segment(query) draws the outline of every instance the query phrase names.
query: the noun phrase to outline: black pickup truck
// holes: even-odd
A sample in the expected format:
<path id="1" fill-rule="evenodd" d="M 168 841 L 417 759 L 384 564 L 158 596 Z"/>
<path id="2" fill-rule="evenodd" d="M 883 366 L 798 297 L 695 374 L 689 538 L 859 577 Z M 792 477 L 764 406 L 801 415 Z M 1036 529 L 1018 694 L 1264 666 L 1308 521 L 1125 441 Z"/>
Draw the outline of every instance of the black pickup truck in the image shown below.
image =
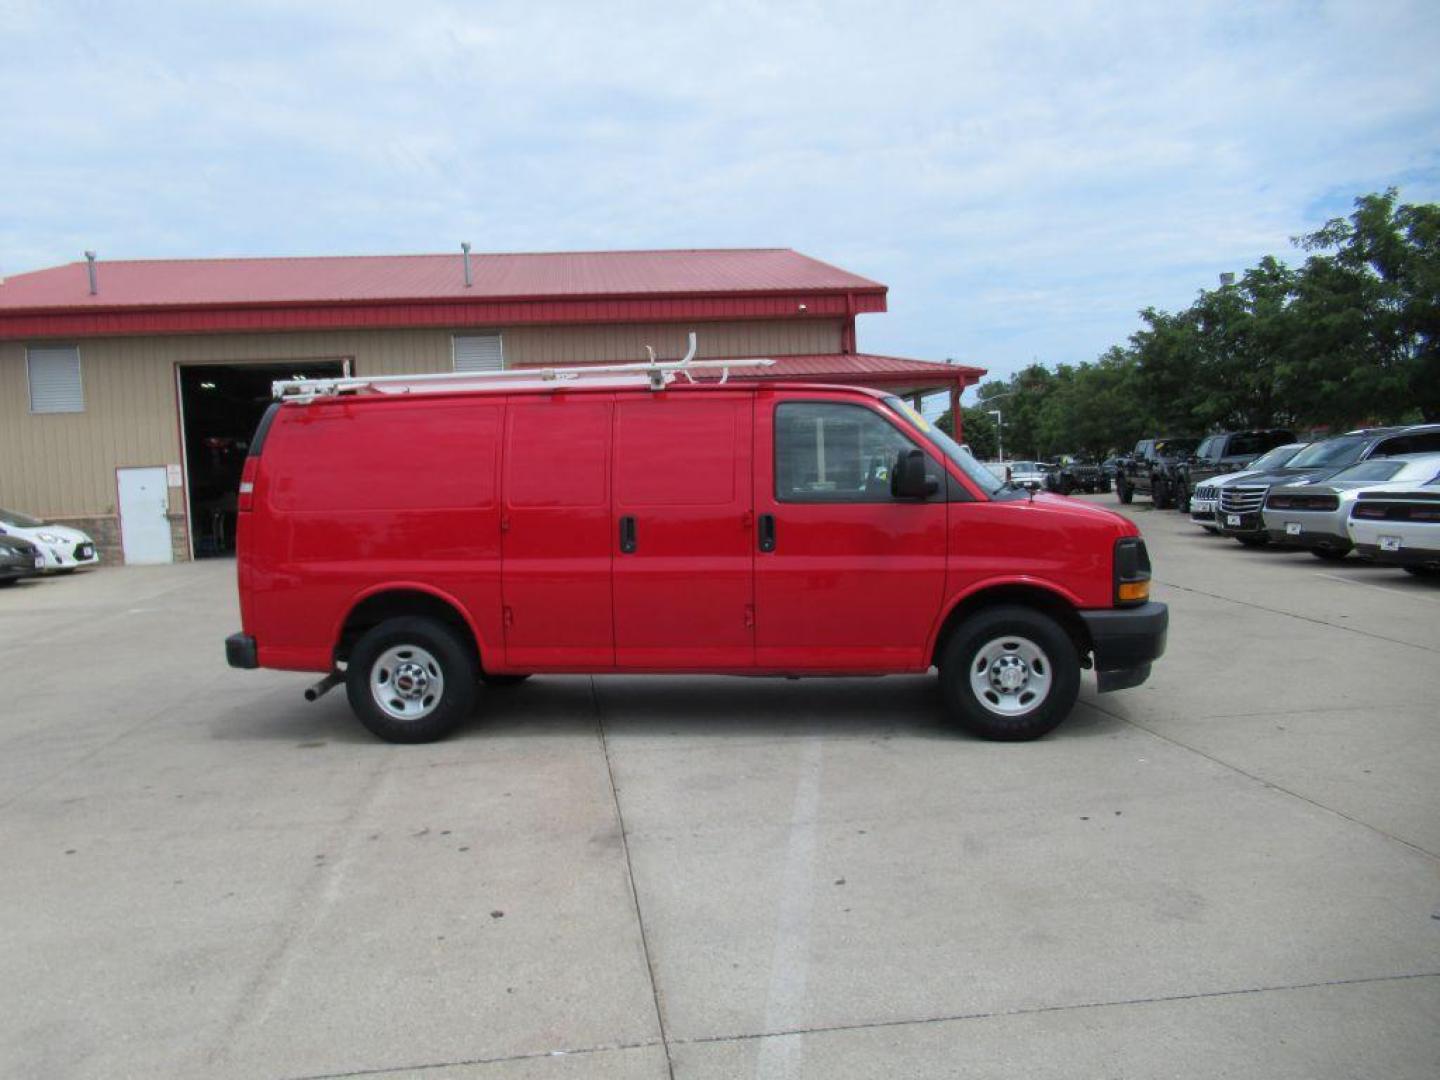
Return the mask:
<path id="1" fill-rule="evenodd" d="M 1192 457 L 1177 470 L 1180 481 L 1176 502 L 1177 508 L 1183 512 L 1188 510 L 1189 494 L 1202 482 L 1219 475 L 1240 471 L 1273 448 L 1297 441 L 1294 432 L 1284 429 L 1258 429 L 1248 431 L 1226 432 L 1211 435 L 1204 438 Z"/>
<path id="2" fill-rule="evenodd" d="M 1170 508 L 1182 494 L 1188 504 L 1188 489 L 1185 485 L 1183 468 L 1199 446 L 1200 439 L 1185 437 L 1168 437 L 1139 440 L 1132 452 L 1118 463 L 1115 484 L 1118 500 L 1124 504 L 1130 504 L 1136 494 L 1149 496 L 1157 510 Z"/>
<path id="3" fill-rule="evenodd" d="M 1135 493 L 1148 494 L 1157 508 L 1175 508 L 1184 513 L 1188 513 L 1191 494 L 1200 483 L 1219 475 L 1239 471 L 1274 447 L 1295 441 L 1294 433 L 1283 428 L 1215 433 L 1198 441 L 1193 439 L 1166 439 L 1142 440 L 1124 463 L 1121 471 L 1130 498 L 1122 491 L 1121 502 L 1129 502 Z M 1117 491 L 1122 490 L 1117 477 Z"/>

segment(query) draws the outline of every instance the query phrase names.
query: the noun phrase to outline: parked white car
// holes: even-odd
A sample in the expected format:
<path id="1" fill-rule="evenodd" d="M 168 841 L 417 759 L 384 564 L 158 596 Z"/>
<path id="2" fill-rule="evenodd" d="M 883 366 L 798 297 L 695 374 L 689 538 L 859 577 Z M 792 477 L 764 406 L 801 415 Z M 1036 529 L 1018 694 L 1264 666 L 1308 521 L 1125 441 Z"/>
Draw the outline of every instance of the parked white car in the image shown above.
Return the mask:
<path id="1" fill-rule="evenodd" d="M 94 541 L 82 531 L 62 525 L 50 524 L 16 511 L 0 508 L 0 535 L 14 536 L 32 542 L 44 557 L 43 573 L 70 573 L 80 568 L 98 565 L 99 557 Z"/>
<path id="2" fill-rule="evenodd" d="M 1350 466 L 1327 478 L 1271 487 L 1263 507 L 1263 521 L 1272 542 L 1306 548 L 1319 557 L 1329 559 L 1343 559 L 1354 547 L 1347 530 L 1351 507 L 1361 490 L 1374 491 L 1423 485 L 1440 477 L 1440 453 L 1416 453 L 1373 458 Z"/>
<path id="3" fill-rule="evenodd" d="M 1348 534 L 1358 554 L 1383 564 L 1398 565 L 1414 575 L 1430 577 L 1440 576 L 1440 477 L 1427 484 L 1401 488 L 1386 486 L 1358 491 L 1351 507 L 1347 525 Z"/>

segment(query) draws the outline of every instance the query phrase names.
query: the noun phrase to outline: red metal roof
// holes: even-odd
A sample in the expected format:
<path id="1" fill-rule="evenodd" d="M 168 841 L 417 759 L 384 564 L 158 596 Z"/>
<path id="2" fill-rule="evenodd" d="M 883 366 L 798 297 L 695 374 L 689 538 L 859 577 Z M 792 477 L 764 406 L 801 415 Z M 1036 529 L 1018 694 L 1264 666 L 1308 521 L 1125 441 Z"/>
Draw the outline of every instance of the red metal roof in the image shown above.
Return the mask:
<path id="1" fill-rule="evenodd" d="M 697 321 L 754 318 L 841 317 L 886 310 L 886 286 L 787 249 L 733 249 L 533 254 L 471 254 L 472 286 L 465 287 L 462 254 L 439 255 L 132 261 L 99 261 L 97 295 L 90 296 L 86 263 L 79 262 L 10 277 L 0 284 L 0 339 L 362 328 L 646 321 Z"/>
<path id="2" fill-rule="evenodd" d="M 428 255 L 118 261 L 98 261 L 98 295 L 89 295 L 86 263 L 81 261 L 8 277 L 0 287 L 0 311 L 53 309 L 82 310 L 146 307 L 440 300 L 550 299 L 584 297 L 686 296 L 831 291 L 884 292 L 884 286 L 788 249 L 731 249 L 470 255 L 473 286 L 465 286 L 462 254 Z"/>

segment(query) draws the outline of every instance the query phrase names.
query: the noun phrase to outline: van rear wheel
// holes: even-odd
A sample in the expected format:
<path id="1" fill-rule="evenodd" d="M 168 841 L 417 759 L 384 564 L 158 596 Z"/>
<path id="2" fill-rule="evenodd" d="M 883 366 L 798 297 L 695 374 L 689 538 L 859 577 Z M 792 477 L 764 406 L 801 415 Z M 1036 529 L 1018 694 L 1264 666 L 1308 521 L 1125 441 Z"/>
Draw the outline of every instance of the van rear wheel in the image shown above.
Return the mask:
<path id="1" fill-rule="evenodd" d="M 1080 673 L 1078 652 L 1068 634 L 1051 618 L 1031 608 L 1007 605 L 985 609 L 966 619 L 949 638 L 940 660 L 940 686 L 950 717 L 973 733 L 991 740 L 1016 741 L 1035 739 L 1051 731 L 1070 714 L 1078 695 Z"/>
<path id="2" fill-rule="evenodd" d="M 470 648 L 451 627 L 431 618 L 401 617 L 386 620 L 365 633 L 352 650 L 346 673 L 346 690 L 352 709 L 365 727 L 383 740 L 400 743 L 432 742 L 448 735 L 468 717 L 475 704 L 478 666 Z"/>

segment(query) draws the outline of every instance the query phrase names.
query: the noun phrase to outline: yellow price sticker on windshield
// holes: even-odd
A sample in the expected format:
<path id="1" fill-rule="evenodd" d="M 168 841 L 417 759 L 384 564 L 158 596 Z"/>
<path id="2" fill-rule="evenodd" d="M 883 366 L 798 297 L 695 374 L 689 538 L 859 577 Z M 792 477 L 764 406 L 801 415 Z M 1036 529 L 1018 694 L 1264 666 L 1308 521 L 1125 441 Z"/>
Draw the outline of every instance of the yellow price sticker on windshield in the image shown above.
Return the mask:
<path id="1" fill-rule="evenodd" d="M 931 429 L 930 423 L 916 410 L 907 402 L 902 399 L 896 398 L 903 412 L 921 432 L 929 433 Z"/>

